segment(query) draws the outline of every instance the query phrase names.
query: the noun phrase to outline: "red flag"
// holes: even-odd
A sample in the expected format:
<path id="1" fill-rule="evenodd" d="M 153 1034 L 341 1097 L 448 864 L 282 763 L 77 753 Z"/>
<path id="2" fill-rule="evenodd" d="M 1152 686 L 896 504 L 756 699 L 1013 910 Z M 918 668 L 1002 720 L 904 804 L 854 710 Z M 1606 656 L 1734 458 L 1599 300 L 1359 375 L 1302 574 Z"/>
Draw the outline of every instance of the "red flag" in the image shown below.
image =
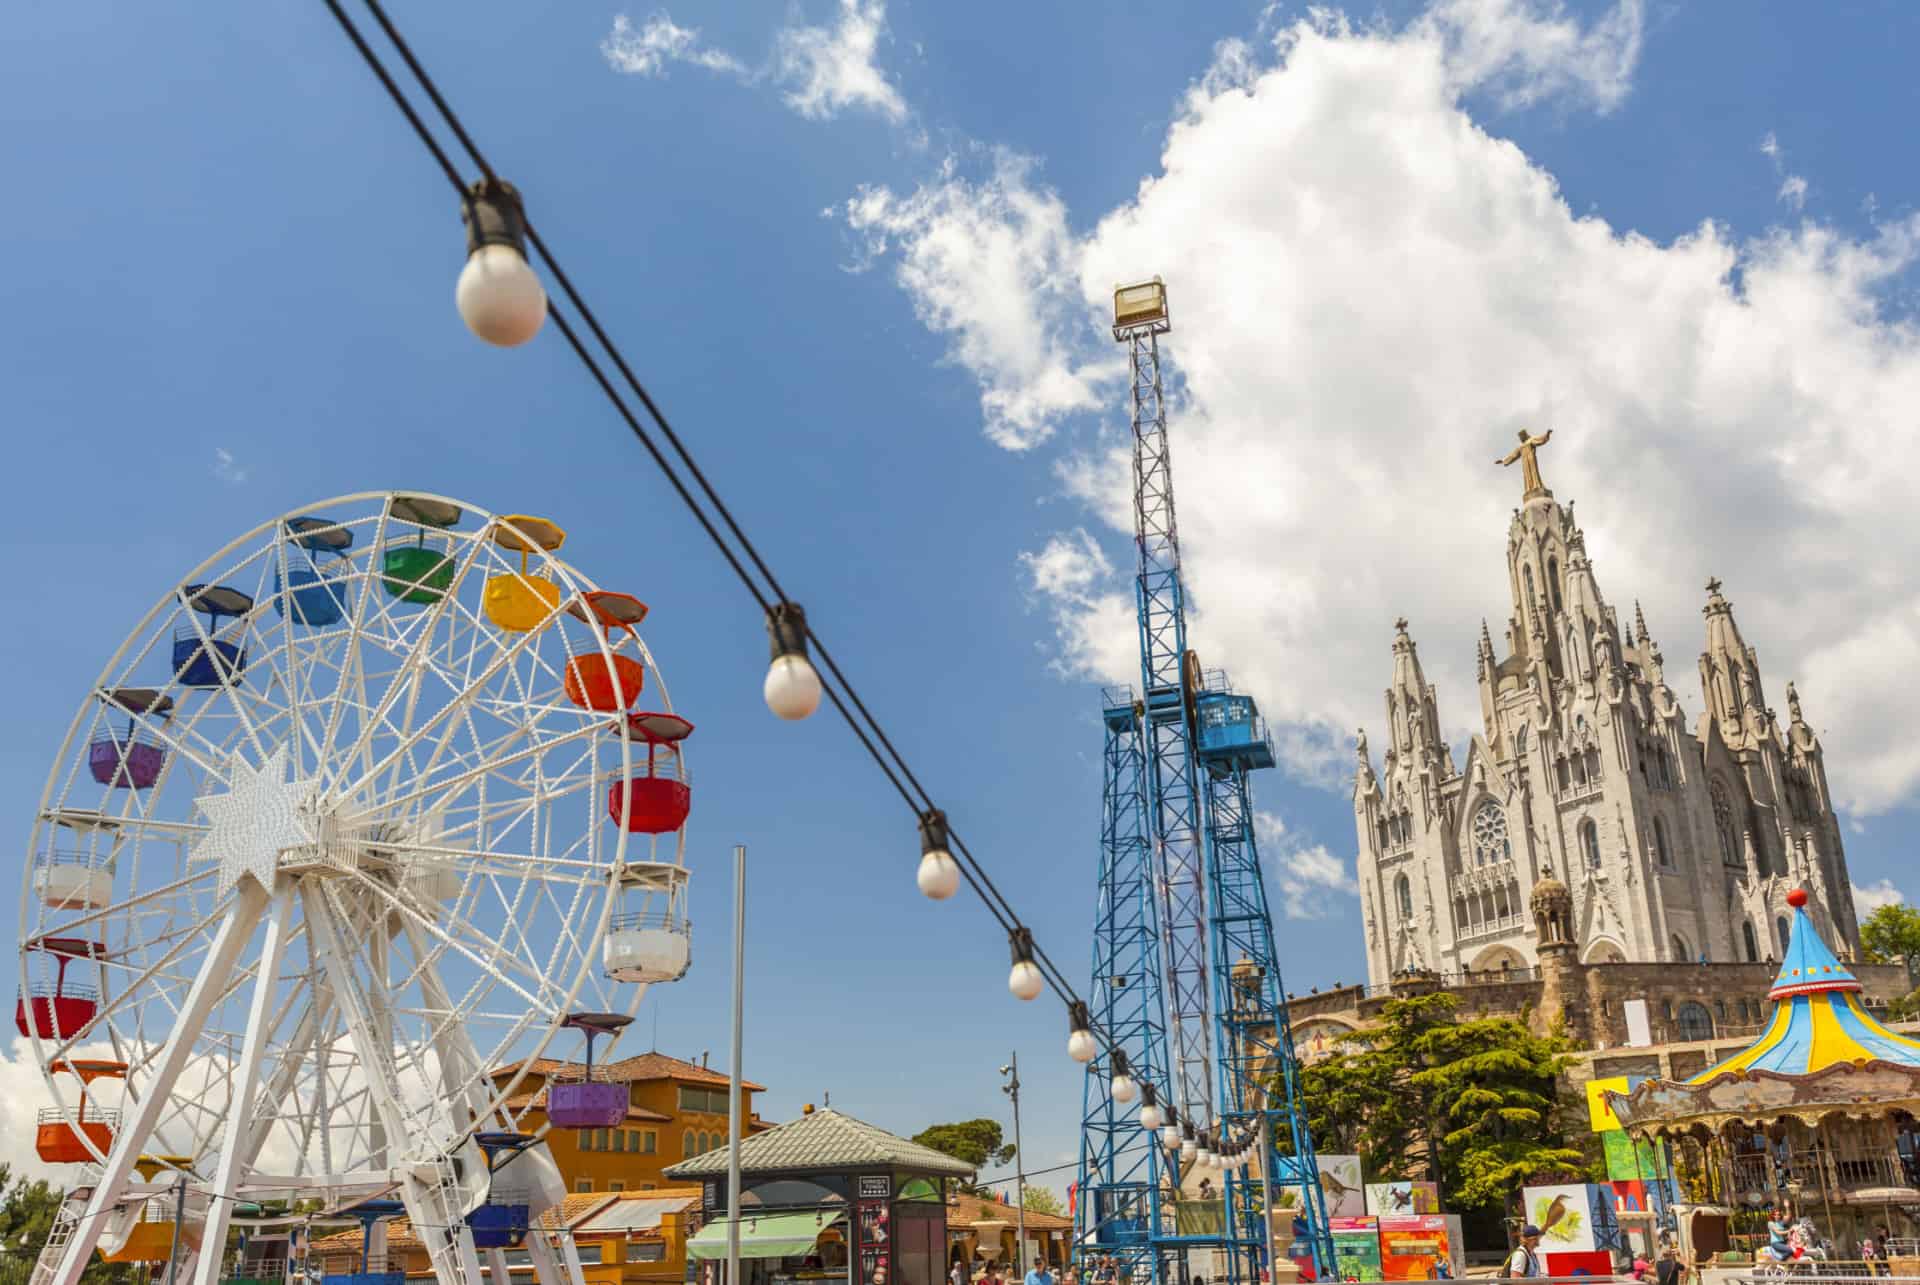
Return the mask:
<path id="1" fill-rule="evenodd" d="M 1067 1204 L 1069 1216 L 1074 1216 L 1077 1204 L 1077 1182 L 1070 1182 L 1068 1189 L 1068 1199 Z"/>

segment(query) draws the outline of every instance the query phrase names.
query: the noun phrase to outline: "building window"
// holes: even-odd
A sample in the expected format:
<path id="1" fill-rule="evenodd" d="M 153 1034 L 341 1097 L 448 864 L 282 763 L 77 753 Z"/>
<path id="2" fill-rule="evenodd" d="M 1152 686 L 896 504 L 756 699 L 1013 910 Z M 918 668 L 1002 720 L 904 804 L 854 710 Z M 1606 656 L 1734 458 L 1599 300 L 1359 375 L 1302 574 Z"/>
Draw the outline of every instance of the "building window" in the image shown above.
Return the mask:
<path id="1" fill-rule="evenodd" d="M 1571 781 L 1568 762 L 1565 757 L 1560 757 L 1555 760 L 1555 769 L 1558 788 L 1564 792 L 1570 787 Z"/>
<path id="2" fill-rule="evenodd" d="M 1725 999 L 1718 999 L 1715 1006 L 1718 1021 L 1723 1024 L 1727 1022 L 1728 1018 L 1728 1007 Z"/>
<path id="3" fill-rule="evenodd" d="M 1599 781 L 1601 773 L 1601 764 L 1600 755 L 1597 749 L 1589 748 L 1585 753 L 1587 773 L 1590 782 L 1595 783 Z"/>
<path id="4" fill-rule="evenodd" d="M 1549 557 L 1546 567 L 1549 599 L 1553 610 L 1558 611 L 1562 609 L 1562 600 L 1558 565 L 1556 559 Z"/>
<path id="5" fill-rule="evenodd" d="M 1579 828 L 1580 844 L 1589 868 L 1598 870 L 1601 865 L 1601 852 L 1597 835 L 1597 824 L 1589 819 L 1582 822 Z"/>
<path id="6" fill-rule="evenodd" d="M 590 1194 L 593 1190 L 593 1184 L 591 1179 L 576 1179 L 574 1185 L 574 1191 L 578 1194 Z"/>
<path id="7" fill-rule="evenodd" d="M 1735 829 L 1732 807 L 1727 789 L 1722 781 L 1715 779 L 1710 786 L 1710 800 L 1723 863 L 1731 867 L 1743 867 L 1744 863 Z"/>
<path id="8" fill-rule="evenodd" d="M 1779 948 L 1784 958 L 1790 941 L 1790 925 L 1788 919 L 1783 916 L 1776 918 L 1775 925 Z"/>
<path id="9" fill-rule="evenodd" d="M 1694 1001 L 1687 1001 L 1680 1005 L 1677 1014 L 1677 1027 L 1678 1039 L 1682 1041 L 1702 1041 L 1712 1039 L 1714 1030 L 1712 1016 L 1704 1005 Z"/>
<path id="10" fill-rule="evenodd" d="M 1476 865 L 1485 865 L 1511 859 L 1511 851 L 1507 823 L 1503 810 L 1491 800 L 1486 800 L 1474 813 L 1471 826 Z"/>
<path id="11" fill-rule="evenodd" d="M 1742 924 L 1745 953 L 1747 962 L 1758 962 L 1759 954 L 1756 935 L 1752 922 L 1748 920 Z"/>
<path id="12" fill-rule="evenodd" d="M 1413 904 L 1410 881 L 1407 875 L 1401 874 L 1395 882 L 1396 896 L 1400 915 L 1403 920 L 1410 920 L 1413 915 Z"/>
<path id="13" fill-rule="evenodd" d="M 1677 935 L 1673 935 L 1670 944 L 1673 960 L 1677 962 L 1689 962 L 1692 957 L 1685 940 Z"/>
<path id="14" fill-rule="evenodd" d="M 1662 1013 L 1665 1020 L 1670 1022 L 1675 1018 L 1671 1000 L 1662 999 Z"/>
<path id="15" fill-rule="evenodd" d="M 1524 565 L 1523 570 L 1523 576 L 1525 587 L 1525 594 L 1528 607 L 1536 606 L 1536 596 L 1533 572 L 1530 565 Z"/>
<path id="16" fill-rule="evenodd" d="M 1671 868 L 1674 864 L 1672 853 L 1663 819 L 1657 815 L 1653 820 L 1653 828 L 1657 861 L 1662 868 Z"/>
<path id="17" fill-rule="evenodd" d="M 690 1157 L 697 1154 L 694 1148 L 695 1143 L 693 1130 L 683 1130 L 682 1151 L 682 1157 Z"/>
<path id="18" fill-rule="evenodd" d="M 626 1247 L 626 1261 L 632 1263 L 665 1261 L 665 1245 L 661 1242 L 639 1242 L 629 1241 Z"/>
<path id="19" fill-rule="evenodd" d="M 729 1109 L 727 1090 L 680 1086 L 678 1090 L 679 1109 L 683 1111 L 713 1114 L 727 1114 Z"/>
<path id="20" fill-rule="evenodd" d="M 624 1180 L 613 1180 L 609 1182 L 608 1189 L 609 1193 L 615 1193 L 624 1192 L 626 1188 Z"/>
<path id="21" fill-rule="evenodd" d="M 639 1146 L 636 1148 L 641 1154 L 656 1154 L 657 1138 L 655 1131 L 647 1130 L 638 1133 Z"/>

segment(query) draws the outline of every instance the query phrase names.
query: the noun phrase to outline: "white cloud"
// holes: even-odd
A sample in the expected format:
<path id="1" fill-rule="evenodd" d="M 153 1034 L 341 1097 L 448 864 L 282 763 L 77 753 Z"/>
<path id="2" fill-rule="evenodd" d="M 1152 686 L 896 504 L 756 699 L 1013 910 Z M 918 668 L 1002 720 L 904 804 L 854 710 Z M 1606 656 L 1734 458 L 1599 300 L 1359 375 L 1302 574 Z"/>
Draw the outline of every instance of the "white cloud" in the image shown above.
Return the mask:
<path id="1" fill-rule="evenodd" d="M 978 378 L 988 437 L 1009 449 L 1024 450 L 1046 439 L 1062 413 L 1096 409 L 1095 379 L 1116 367 L 1110 357 L 1075 354 L 1073 336 L 1085 323 L 1078 285 L 1082 249 L 1071 233 L 1062 201 L 1031 183 L 1031 161 L 1000 150 L 992 154 L 990 175 L 976 183 L 961 177 L 951 161 L 938 180 L 903 198 L 883 187 L 863 188 L 844 206 L 848 224 L 865 238 L 868 256 L 896 253 L 898 279 L 929 329 L 952 338 L 950 355 Z"/>
<path id="2" fill-rule="evenodd" d="M 702 45 L 698 29 L 679 27 L 665 11 L 654 13 L 638 30 L 625 14 L 616 15 L 612 29 L 601 45 L 602 54 L 616 71 L 650 77 L 664 75 L 668 62 L 682 62 L 714 71 L 745 75 L 746 67 L 725 51 Z"/>
<path id="3" fill-rule="evenodd" d="M 1904 903 L 1904 895 L 1887 879 L 1883 878 L 1876 885 L 1853 885 L 1853 898 L 1858 916 L 1863 920 L 1877 910 L 1884 906 Z"/>
<path id="4" fill-rule="evenodd" d="M 224 447 L 214 448 L 213 476 L 218 480 L 235 485 L 246 482 L 248 470 L 239 464 L 234 455 Z"/>
<path id="5" fill-rule="evenodd" d="M 1136 608 L 1131 597 L 1116 590 L 1115 570 L 1098 544 L 1083 528 L 1072 532 L 1052 537 L 1040 551 L 1019 556 L 1029 589 L 1046 600 L 1052 612 L 1059 651 L 1054 666 L 1064 677 L 1105 679 L 1123 682 L 1138 676 L 1128 670 L 1137 664 L 1132 627 Z"/>
<path id="6" fill-rule="evenodd" d="M 1610 111 L 1627 97 L 1642 45 L 1644 18 L 1643 0 L 1622 0 L 1595 24 L 1584 28 L 1557 0 L 1438 0 L 1414 27 L 1417 34 L 1441 42 L 1451 77 L 1460 85 L 1493 90 L 1506 107 L 1525 107 L 1555 96 L 1584 100 L 1603 113 Z"/>
<path id="7" fill-rule="evenodd" d="M 1116 552 L 1131 535 L 1130 481 L 1114 434 L 1124 397 L 1103 332 L 1112 283 L 1158 272 L 1171 289 L 1175 476 L 1196 646 L 1260 698 L 1291 768 L 1346 779 L 1351 728 L 1380 721 L 1393 617 L 1410 617 L 1452 737 L 1479 721 L 1472 650 L 1484 614 L 1498 642 L 1509 607 L 1504 538 L 1519 479 L 1493 465 L 1520 426 L 1557 428 L 1541 467 L 1561 500 L 1577 500 L 1601 590 L 1625 613 L 1637 597 L 1668 653 L 1667 677 L 1697 718 L 1700 583 L 1720 575 L 1777 703 L 1791 677 L 1829 751 L 1831 779 L 1844 807 L 1868 814 L 1912 797 L 1920 780 L 1920 691 L 1905 679 L 1920 662 L 1920 531 L 1905 507 L 1920 483 L 1920 328 L 1883 310 L 1881 296 L 1920 256 L 1920 217 L 1882 224 L 1865 240 L 1812 224 L 1740 240 L 1703 213 L 1698 230 L 1664 244 L 1570 212 L 1551 175 L 1467 115 L 1460 94 L 1475 75 L 1511 96 L 1558 91 L 1603 107 L 1623 93 L 1640 22 L 1631 5 L 1584 33 L 1537 6 L 1446 4 L 1400 31 L 1323 19 L 1289 26 L 1258 59 L 1235 47 L 1188 94 L 1163 146 L 1160 170 L 1118 209 L 1072 213 L 1028 165 L 996 152 L 985 178 L 955 162 L 912 194 L 864 188 L 843 212 L 873 254 L 890 256 L 922 319 L 979 382 L 988 436 L 1023 451 L 1070 423 L 1069 451 L 1047 462 Z M 1073 553 L 1054 599 L 1067 666 L 1119 681 L 1131 678 L 1132 614 L 1110 609 L 1125 570 L 1102 582 L 1082 531 L 1035 554 L 1042 569 Z"/>
<path id="8" fill-rule="evenodd" d="M 839 0 L 839 14 L 831 26 L 793 25 L 781 30 L 776 37 L 776 76 L 788 86 L 783 99 L 801 115 L 811 119 L 827 119 L 850 107 L 871 110 L 896 123 L 906 120 L 907 108 L 903 97 L 874 62 L 879 40 L 886 30 L 885 0 Z"/>
<path id="9" fill-rule="evenodd" d="M 1789 174 L 1783 180 L 1777 194 L 1778 201 L 1798 211 L 1804 208 L 1809 185 L 1804 178 L 1798 175 Z"/>
<path id="10" fill-rule="evenodd" d="M 1805 178 L 1787 171 L 1785 165 L 1785 153 L 1774 133 L 1770 131 L 1762 138 L 1759 149 L 1770 161 L 1777 177 L 1781 177 L 1781 183 L 1776 195 L 1779 202 L 1798 212 L 1804 208 L 1809 186 Z"/>
<path id="11" fill-rule="evenodd" d="M 1285 918 L 1297 920 L 1322 918 L 1341 907 L 1336 904 L 1340 899 L 1358 896 L 1359 889 L 1351 860 L 1336 856 L 1321 844 L 1307 844 L 1289 832 L 1278 814 L 1255 810 L 1255 832 L 1264 854 L 1274 864 L 1279 910 Z"/>

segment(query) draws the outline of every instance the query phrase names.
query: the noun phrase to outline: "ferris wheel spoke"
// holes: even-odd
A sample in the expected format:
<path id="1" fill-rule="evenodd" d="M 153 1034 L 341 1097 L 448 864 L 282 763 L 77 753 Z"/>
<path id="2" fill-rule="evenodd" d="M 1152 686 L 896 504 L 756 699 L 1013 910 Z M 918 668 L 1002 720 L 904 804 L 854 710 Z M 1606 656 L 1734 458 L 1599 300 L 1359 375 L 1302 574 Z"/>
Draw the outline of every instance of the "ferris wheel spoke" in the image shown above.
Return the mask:
<path id="1" fill-rule="evenodd" d="M 488 758 L 455 776 L 435 780 L 411 792 L 385 800 L 362 815 L 369 816 L 389 814 L 432 795 L 452 795 L 482 777 L 499 774 L 500 769 L 537 758 L 557 748 L 603 734 L 604 728 L 593 725 L 581 725 L 544 741 L 503 756 Z"/>

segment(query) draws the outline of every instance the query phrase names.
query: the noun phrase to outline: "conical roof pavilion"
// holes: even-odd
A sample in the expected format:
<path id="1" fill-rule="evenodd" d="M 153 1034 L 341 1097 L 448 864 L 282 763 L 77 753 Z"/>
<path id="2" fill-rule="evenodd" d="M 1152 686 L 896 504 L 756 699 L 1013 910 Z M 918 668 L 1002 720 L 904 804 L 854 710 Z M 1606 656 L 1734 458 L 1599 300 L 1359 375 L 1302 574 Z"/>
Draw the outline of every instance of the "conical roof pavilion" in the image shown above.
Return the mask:
<path id="1" fill-rule="evenodd" d="M 1647 1080 L 1627 1095 L 1612 1095 L 1613 1104 L 1624 1126 L 1656 1132 L 1733 1119 L 1758 1120 L 1789 1113 L 1810 1121 L 1839 1107 L 1920 1110 L 1920 1043 L 1890 1030 L 1865 1010 L 1859 999 L 1861 984 L 1821 937 L 1806 912 L 1807 893 L 1796 888 L 1787 898 L 1794 915 L 1782 967 L 1768 995 L 1775 1008 L 1761 1035 L 1750 1046 L 1684 1081 Z"/>

